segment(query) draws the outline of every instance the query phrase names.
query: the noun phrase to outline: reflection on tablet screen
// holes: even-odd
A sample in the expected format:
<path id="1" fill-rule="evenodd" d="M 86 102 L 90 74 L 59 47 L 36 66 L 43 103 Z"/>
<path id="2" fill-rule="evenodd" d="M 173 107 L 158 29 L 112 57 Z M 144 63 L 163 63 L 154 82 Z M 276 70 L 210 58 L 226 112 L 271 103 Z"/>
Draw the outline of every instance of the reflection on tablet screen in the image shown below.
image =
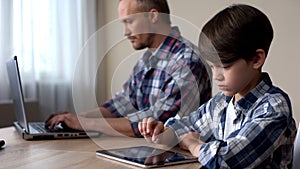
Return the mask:
<path id="1" fill-rule="evenodd" d="M 197 158 L 196 158 L 191 155 L 182 154 L 178 152 L 168 151 L 151 147 L 145 146 L 137 146 L 139 147 L 134 147 L 118 149 L 108 150 L 100 150 L 96 152 L 98 155 L 130 164 L 137 165 L 143 167 L 154 167 L 170 165 L 192 162 L 198 161 L 197 160 Z"/>

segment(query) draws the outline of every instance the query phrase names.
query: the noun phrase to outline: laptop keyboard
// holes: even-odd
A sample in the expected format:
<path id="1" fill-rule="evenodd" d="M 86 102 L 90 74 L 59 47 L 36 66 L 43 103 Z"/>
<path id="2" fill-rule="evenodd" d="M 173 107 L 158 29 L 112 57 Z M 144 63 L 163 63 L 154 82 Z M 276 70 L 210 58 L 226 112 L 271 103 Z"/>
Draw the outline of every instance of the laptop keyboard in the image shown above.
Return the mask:
<path id="1" fill-rule="evenodd" d="M 29 126 L 30 129 L 28 129 L 32 132 L 37 133 L 47 133 L 48 132 L 45 127 L 44 125 L 46 124 L 42 123 L 30 123 Z"/>
<path id="2" fill-rule="evenodd" d="M 43 123 L 30 123 L 30 127 L 34 130 L 35 130 L 40 133 L 46 133 L 50 131 L 51 130 L 49 130 L 45 128 L 45 124 Z"/>
<path id="3" fill-rule="evenodd" d="M 49 128 L 45 127 L 45 123 L 43 122 L 35 122 L 33 123 L 29 123 L 30 131 L 36 133 L 41 133 L 58 132 L 78 132 L 78 130 L 71 129 L 67 127 L 64 127 L 60 125 L 58 125 L 51 129 L 47 129 Z"/>
<path id="4" fill-rule="evenodd" d="M 35 123 L 30 123 L 30 131 L 34 131 L 40 133 L 58 132 L 66 132 L 66 130 L 61 127 L 54 127 L 53 129 L 49 129 L 45 127 L 45 123 L 41 122 L 33 122 Z"/>

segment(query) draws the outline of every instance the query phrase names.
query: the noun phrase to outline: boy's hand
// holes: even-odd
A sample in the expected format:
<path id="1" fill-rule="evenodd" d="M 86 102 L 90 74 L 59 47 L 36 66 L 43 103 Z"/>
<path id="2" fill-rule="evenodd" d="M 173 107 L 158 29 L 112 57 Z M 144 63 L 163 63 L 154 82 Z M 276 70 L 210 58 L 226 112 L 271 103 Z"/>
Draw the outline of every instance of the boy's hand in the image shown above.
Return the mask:
<path id="1" fill-rule="evenodd" d="M 185 150 L 189 150 L 193 156 L 197 157 L 199 156 L 199 152 L 201 147 L 203 143 L 199 138 L 199 133 L 195 132 L 190 132 L 181 136 L 180 135 L 180 140 L 179 144 L 180 148 L 184 149 Z"/>
<path id="2" fill-rule="evenodd" d="M 138 127 L 140 132 L 145 138 L 148 141 L 156 143 L 159 143 L 159 135 L 164 132 L 164 125 L 161 121 L 157 121 L 153 118 L 152 117 L 148 118 L 144 118 L 142 122 L 139 122 Z"/>

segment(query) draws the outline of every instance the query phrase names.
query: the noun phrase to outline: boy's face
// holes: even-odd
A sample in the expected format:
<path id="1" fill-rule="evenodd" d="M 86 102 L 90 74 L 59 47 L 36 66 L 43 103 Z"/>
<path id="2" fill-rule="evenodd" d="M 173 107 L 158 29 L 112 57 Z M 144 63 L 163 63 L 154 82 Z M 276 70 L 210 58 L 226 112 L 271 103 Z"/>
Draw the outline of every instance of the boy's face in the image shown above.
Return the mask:
<path id="1" fill-rule="evenodd" d="M 244 96 L 252 89 L 257 85 L 257 76 L 259 76 L 258 72 L 259 72 L 255 67 L 254 69 L 253 65 L 252 61 L 247 61 L 243 59 L 240 59 L 230 64 L 223 64 L 213 63 L 209 61 L 207 61 L 212 70 L 214 80 L 219 89 L 227 96 L 231 96 L 235 95 L 237 97 L 242 97 Z"/>

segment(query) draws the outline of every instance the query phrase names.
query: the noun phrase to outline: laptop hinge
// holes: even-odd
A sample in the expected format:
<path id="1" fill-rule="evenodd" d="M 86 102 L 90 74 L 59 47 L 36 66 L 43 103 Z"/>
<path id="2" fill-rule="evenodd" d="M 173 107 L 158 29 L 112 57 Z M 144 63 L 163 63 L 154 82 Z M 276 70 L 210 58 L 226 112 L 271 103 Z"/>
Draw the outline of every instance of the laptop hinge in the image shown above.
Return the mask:
<path id="1" fill-rule="evenodd" d="M 18 124 L 20 123 L 16 121 L 15 123 L 14 121 L 14 124 L 17 128 L 20 132 L 21 130 L 21 133 L 27 133 L 25 128 L 20 124 Z"/>

